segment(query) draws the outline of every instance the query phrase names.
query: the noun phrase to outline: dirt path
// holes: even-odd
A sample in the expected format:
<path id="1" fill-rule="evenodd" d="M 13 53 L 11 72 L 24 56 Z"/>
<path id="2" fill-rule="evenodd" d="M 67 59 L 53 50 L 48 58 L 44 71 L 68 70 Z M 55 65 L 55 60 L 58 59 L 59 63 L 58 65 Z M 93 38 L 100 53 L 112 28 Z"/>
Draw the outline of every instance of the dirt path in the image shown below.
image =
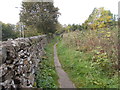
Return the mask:
<path id="1" fill-rule="evenodd" d="M 60 88 L 75 88 L 75 87 L 71 80 L 69 79 L 67 74 L 62 68 L 57 55 L 56 45 L 57 43 L 54 45 L 54 59 L 55 67 L 59 77 L 59 80 L 58 81 L 60 85 Z"/>

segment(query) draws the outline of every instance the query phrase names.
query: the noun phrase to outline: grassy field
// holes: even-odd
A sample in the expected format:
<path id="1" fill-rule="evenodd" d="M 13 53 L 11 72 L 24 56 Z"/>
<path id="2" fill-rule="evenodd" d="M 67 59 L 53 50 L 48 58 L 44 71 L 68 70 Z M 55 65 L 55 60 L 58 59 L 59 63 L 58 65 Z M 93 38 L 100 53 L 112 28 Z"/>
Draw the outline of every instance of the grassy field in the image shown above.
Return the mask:
<path id="1" fill-rule="evenodd" d="M 62 40 L 58 43 L 57 48 L 59 58 L 64 70 L 67 72 L 70 78 L 76 86 L 76 87 L 81 88 L 118 88 L 118 74 L 117 70 L 118 66 L 117 51 L 117 34 L 118 30 L 119 29 L 115 28 L 111 30 L 109 29 L 104 29 L 93 31 L 77 31 L 64 34 Z"/>
<path id="2" fill-rule="evenodd" d="M 36 81 L 37 79 L 36 84 L 37 82 L 37 88 L 58 88 L 59 85 L 57 81 L 58 81 L 58 77 L 56 71 L 55 72 L 54 60 L 53 45 L 55 44 L 56 40 L 55 38 L 54 40 L 50 41 L 52 42 L 48 44 L 45 48 L 46 55 L 44 56 L 43 56 L 42 60 L 39 64 L 39 68 L 37 72 Z"/>

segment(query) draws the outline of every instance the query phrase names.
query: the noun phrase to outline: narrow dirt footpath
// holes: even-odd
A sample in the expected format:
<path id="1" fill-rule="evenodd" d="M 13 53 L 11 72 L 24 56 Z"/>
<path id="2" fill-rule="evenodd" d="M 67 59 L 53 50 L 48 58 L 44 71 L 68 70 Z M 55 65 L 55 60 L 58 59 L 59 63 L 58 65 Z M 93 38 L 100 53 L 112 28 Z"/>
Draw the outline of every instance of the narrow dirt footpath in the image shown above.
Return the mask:
<path id="1" fill-rule="evenodd" d="M 57 53 L 56 47 L 57 43 L 54 45 L 54 59 L 55 67 L 59 77 L 59 80 L 58 81 L 60 85 L 60 88 L 75 88 L 75 87 L 71 80 L 69 79 L 67 74 L 62 68 L 58 58 Z"/>

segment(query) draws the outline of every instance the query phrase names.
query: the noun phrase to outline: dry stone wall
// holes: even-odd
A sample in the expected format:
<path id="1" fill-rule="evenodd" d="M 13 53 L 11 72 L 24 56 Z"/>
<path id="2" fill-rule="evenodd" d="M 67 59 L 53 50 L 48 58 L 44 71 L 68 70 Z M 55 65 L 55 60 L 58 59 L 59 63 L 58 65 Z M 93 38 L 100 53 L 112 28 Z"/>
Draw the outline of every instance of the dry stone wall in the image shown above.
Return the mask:
<path id="1" fill-rule="evenodd" d="M 44 47 L 47 43 L 47 37 L 44 35 L 40 36 L 36 36 L 28 38 L 18 38 L 14 40 L 10 40 L 6 41 L 0 43 L 0 75 L 0 85 L 2 89 L 15 88 L 26 88 L 33 87 L 35 80 L 35 75 L 37 68 L 38 64 L 41 60 L 42 56 L 45 54 Z"/>

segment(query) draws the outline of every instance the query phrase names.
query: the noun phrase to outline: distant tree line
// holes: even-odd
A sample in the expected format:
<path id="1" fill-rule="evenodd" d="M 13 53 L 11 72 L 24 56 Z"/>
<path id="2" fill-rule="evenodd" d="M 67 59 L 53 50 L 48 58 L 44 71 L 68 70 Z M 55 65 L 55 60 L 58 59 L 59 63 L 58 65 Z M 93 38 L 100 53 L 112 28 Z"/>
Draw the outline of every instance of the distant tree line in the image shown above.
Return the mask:
<path id="1" fill-rule="evenodd" d="M 86 19 L 84 23 L 81 24 L 83 25 L 75 24 L 70 24 L 72 25 L 69 24 L 64 26 L 62 25 L 58 25 L 63 27 L 62 28 L 62 29 L 57 31 L 57 33 L 70 32 L 70 31 L 81 30 L 97 30 L 103 28 L 112 28 L 118 26 L 118 15 L 116 15 L 112 14 L 110 10 L 105 10 L 104 7 L 100 7 L 102 8 L 94 8 L 94 9 L 90 15 L 89 15 L 88 19 Z"/>
<path id="2" fill-rule="evenodd" d="M 78 24 L 71 24 L 73 25 L 69 24 L 68 25 L 66 28 L 66 30 L 73 31 L 78 30 L 82 30 L 82 26 Z"/>
<path id="3" fill-rule="evenodd" d="M 1 30 L 0 28 L 2 36 L 2 41 L 6 41 L 7 40 L 10 38 L 12 38 L 13 39 L 18 37 L 19 33 L 20 32 L 13 30 L 15 29 L 15 25 L 11 24 L 6 24 L 2 22 L 0 22 Z"/>
<path id="4" fill-rule="evenodd" d="M 58 22 L 58 18 L 60 14 L 58 11 L 60 10 L 56 7 L 53 6 L 55 5 L 51 2 L 22 2 L 22 9 L 20 13 L 20 22 L 22 22 L 24 26 L 24 32 L 26 37 L 29 37 L 38 35 L 43 34 L 47 34 L 51 35 L 54 34 L 54 33 L 59 35 L 65 32 L 69 32 L 77 30 L 94 30 L 103 28 L 107 28 L 114 27 L 118 26 L 118 19 L 117 15 L 112 14 L 110 11 L 111 10 L 105 10 L 103 7 L 99 8 L 95 8 L 89 16 L 87 20 L 85 20 L 85 21 L 82 25 L 78 24 L 74 24 L 62 25 Z M 9 38 L 15 38 L 19 36 L 21 36 L 20 35 L 19 31 L 21 26 L 19 26 L 19 24 L 14 25 L 10 24 L 6 24 L 1 22 L 0 23 L 2 27 L 2 40 L 7 40 Z"/>

